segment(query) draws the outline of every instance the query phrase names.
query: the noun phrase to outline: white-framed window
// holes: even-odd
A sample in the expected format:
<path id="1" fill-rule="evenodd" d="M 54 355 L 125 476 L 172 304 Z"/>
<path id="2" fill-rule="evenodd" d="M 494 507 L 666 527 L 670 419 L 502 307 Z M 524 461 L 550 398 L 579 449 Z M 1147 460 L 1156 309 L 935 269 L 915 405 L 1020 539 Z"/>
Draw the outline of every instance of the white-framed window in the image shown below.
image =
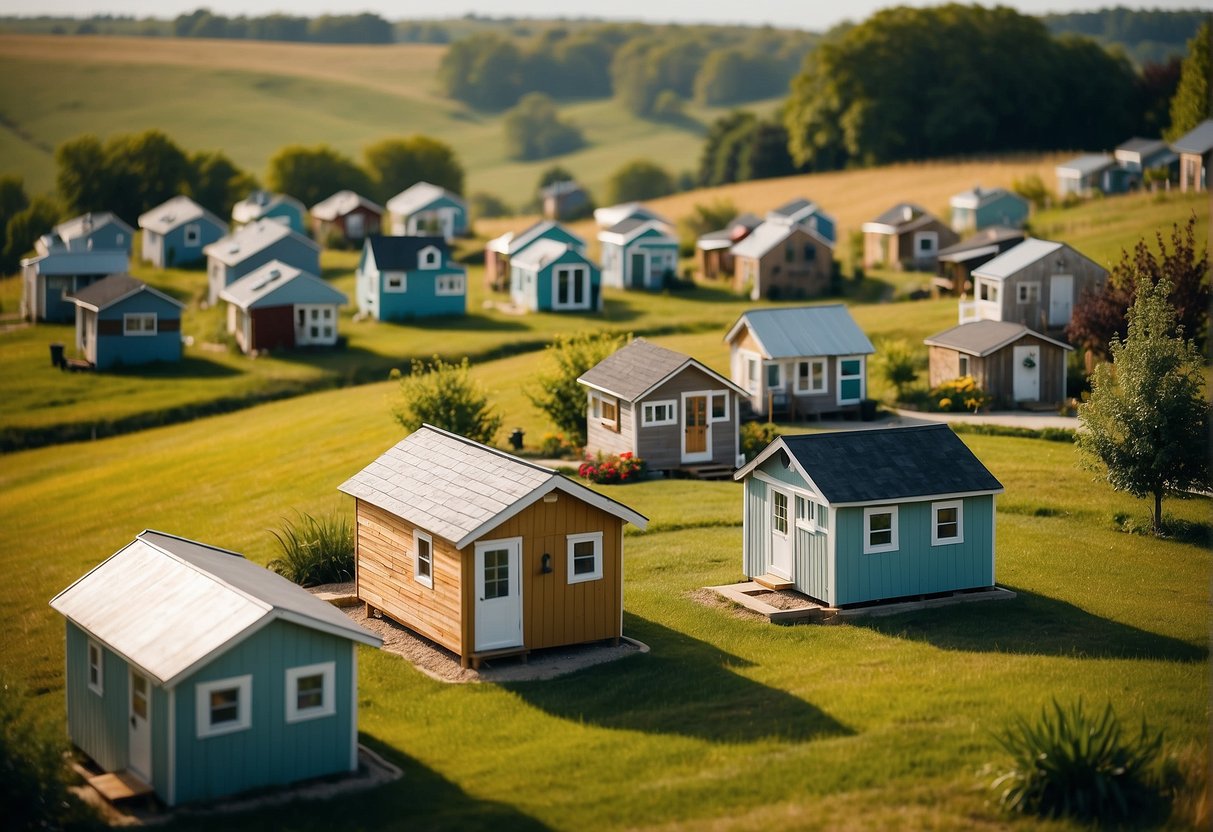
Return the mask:
<path id="1" fill-rule="evenodd" d="M 795 499 L 795 519 L 797 527 L 809 531 L 813 531 L 817 530 L 816 518 L 820 507 L 812 500 L 805 496 L 797 495 Z"/>
<path id="2" fill-rule="evenodd" d="M 970 376 L 970 357 L 962 354 L 958 356 L 958 377 Z"/>
<path id="3" fill-rule="evenodd" d="M 916 232 L 914 238 L 914 249 L 917 256 L 929 256 L 936 253 L 938 244 L 938 232 L 930 231 L 924 232 Z"/>
<path id="4" fill-rule="evenodd" d="M 587 307 L 589 302 L 589 272 L 584 266 L 556 267 L 554 278 L 553 309 L 581 309 Z"/>
<path id="5" fill-rule="evenodd" d="M 726 391 L 714 391 L 711 395 L 711 400 L 709 417 L 711 422 L 715 422 L 726 421 L 730 418 L 729 413 L 729 393 Z"/>
<path id="6" fill-rule="evenodd" d="M 642 407 L 642 425 L 646 427 L 670 425 L 676 424 L 677 418 L 676 401 L 670 400 L 666 401 L 645 402 Z"/>
<path id="7" fill-rule="evenodd" d="M 764 365 L 766 387 L 770 390 L 780 390 L 784 388 L 783 369 L 783 365 L 779 363 L 769 362 Z"/>
<path id="8" fill-rule="evenodd" d="M 963 543 L 963 501 L 958 500 L 932 503 L 931 507 L 932 521 L 932 546 Z"/>
<path id="9" fill-rule="evenodd" d="M 980 300 L 992 303 L 999 303 L 999 287 L 996 282 L 985 280 L 979 280 L 977 287 L 978 296 Z"/>
<path id="10" fill-rule="evenodd" d="M 335 663 L 333 661 L 286 669 L 286 722 L 293 723 L 334 715 L 336 711 L 335 702 Z"/>
<path id="11" fill-rule="evenodd" d="M 434 246 L 429 246 L 419 252 L 418 257 L 418 261 L 420 269 L 435 269 L 441 266 L 442 258 L 440 250 Z"/>
<path id="12" fill-rule="evenodd" d="M 252 678 L 251 673 L 241 676 L 196 684 L 196 707 L 197 737 L 202 739 L 248 729 L 251 725 L 251 694 Z"/>
<path id="13" fill-rule="evenodd" d="M 1040 283 L 1036 281 L 1017 283 L 1017 303 L 1021 304 L 1038 303 L 1040 295 Z"/>
<path id="14" fill-rule="evenodd" d="M 414 548 L 414 577 L 417 582 L 431 588 L 433 587 L 433 554 L 432 539 L 430 535 L 415 529 L 413 534 Z"/>
<path id="15" fill-rule="evenodd" d="M 123 336 L 153 336 L 157 334 L 157 313 L 125 313 L 123 317 Z"/>
<path id="16" fill-rule="evenodd" d="M 195 223 L 185 225 L 183 236 L 184 244 L 188 246 L 197 246 L 201 238 L 201 229 L 199 224 Z"/>
<path id="17" fill-rule="evenodd" d="M 384 291 L 389 292 L 400 293 L 407 292 L 407 274 L 399 272 L 390 272 L 385 275 Z"/>
<path id="18" fill-rule="evenodd" d="M 618 404 L 617 399 L 602 397 L 599 404 L 600 420 L 603 425 L 613 430 L 618 431 L 619 427 L 618 410 Z"/>
<path id="19" fill-rule="evenodd" d="M 87 644 L 87 683 L 88 689 L 99 696 L 104 695 L 104 653 L 99 643 L 89 638 Z"/>
<path id="20" fill-rule="evenodd" d="M 870 507 L 864 509 L 864 554 L 868 554 L 894 551 L 898 549 L 898 509 L 895 505 L 894 506 Z"/>
<path id="21" fill-rule="evenodd" d="M 568 577 L 566 581 L 570 584 L 601 579 L 603 572 L 602 554 L 603 540 L 603 532 L 592 532 L 567 535 Z"/>
<path id="22" fill-rule="evenodd" d="M 441 275 L 436 278 L 435 285 L 435 294 L 439 296 L 452 296 L 463 295 L 465 291 L 465 283 L 464 276 L 460 274 L 452 274 L 448 275 Z"/>
<path id="23" fill-rule="evenodd" d="M 787 495 L 780 491 L 772 490 L 772 525 L 775 532 L 786 535 L 788 530 L 788 499 Z"/>
<path id="24" fill-rule="evenodd" d="M 797 362 L 796 392 L 806 394 L 824 394 L 826 390 L 826 374 L 827 360 L 823 358 L 817 358 Z"/>
<path id="25" fill-rule="evenodd" d="M 746 384 L 747 390 L 751 393 L 757 393 L 759 390 L 760 377 L 759 372 L 759 362 L 757 358 L 751 357 L 745 358 L 746 366 Z"/>

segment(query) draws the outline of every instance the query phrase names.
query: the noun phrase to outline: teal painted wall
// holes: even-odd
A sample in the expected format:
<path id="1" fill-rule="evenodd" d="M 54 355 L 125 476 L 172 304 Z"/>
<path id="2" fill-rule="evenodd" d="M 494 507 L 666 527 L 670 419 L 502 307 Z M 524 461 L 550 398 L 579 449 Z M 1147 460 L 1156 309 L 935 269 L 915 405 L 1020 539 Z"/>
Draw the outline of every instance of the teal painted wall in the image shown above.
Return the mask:
<path id="1" fill-rule="evenodd" d="M 129 679 L 127 662 L 103 646 L 103 692 L 100 696 L 88 688 L 87 635 L 70 621 L 66 621 L 66 692 L 68 727 L 71 742 L 96 762 L 105 771 L 116 771 L 126 768 L 128 747 L 127 704 Z"/>
<path id="2" fill-rule="evenodd" d="M 837 509 L 836 596 L 834 603 L 839 605 L 993 585 L 994 531 L 992 513 L 993 497 L 986 495 L 963 498 L 963 543 L 939 546 L 931 546 L 931 501 L 898 503 L 898 550 L 875 554 L 863 554 L 863 507 Z"/>
<path id="3" fill-rule="evenodd" d="M 180 803 L 210 798 L 349 770 L 351 741 L 351 694 L 352 646 L 348 640 L 277 620 L 181 682 L 177 687 L 175 698 L 176 756 L 176 801 Z M 196 684 L 248 674 L 252 675 L 250 728 L 229 734 L 199 739 L 196 728 Z M 290 725 L 285 719 L 286 669 L 328 661 L 335 661 L 335 714 Z"/>
<path id="4" fill-rule="evenodd" d="M 561 225 L 556 225 L 546 229 L 532 240 L 528 241 L 527 244 L 510 252 L 511 257 L 516 256 L 526 250 L 537 241 L 547 239 L 562 242 L 579 251 L 584 251 L 585 242 Z"/>
<path id="5" fill-rule="evenodd" d="M 975 212 L 976 221 L 975 230 L 980 230 L 995 225 L 1004 225 L 1018 228 L 1023 226 L 1028 216 L 1029 207 L 1027 201 L 1012 194 L 1005 194 L 985 205 L 980 206 Z"/>
<path id="6" fill-rule="evenodd" d="M 98 369 L 145 364 L 159 361 L 166 362 L 180 361 L 182 354 L 182 334 L 180 330 L 181 308 L 148 291 L 141 291 L 97 313 L 98 320 L 113 320 L 120 324 L 128 313 L 157 313 L 158 332 L 154 335 L 96 335 L 95 363 Z M 162 325 L 170 321 L 178 322 L 174 328 L 167 328 Z M 81 310 L 84 315 L 94 314 L 87 310 Z"/>
<path id="7" fill-rule="evenodd" d="M 596 311 L 598 307 L 598 300 L 601 289 L 601 273 L 597 266 L 580 253 L 570 250 L 544 266 L 538 273 L 535 285 L 536 291 L 536 309 L 546 311 L 553 311 L 555 271 L 559 267 L 568 265 L 581 266 L 589 270 L 589 293 L 586 298 L 587 306 L 580 310 L 567 310 L 571 311 Z"/>

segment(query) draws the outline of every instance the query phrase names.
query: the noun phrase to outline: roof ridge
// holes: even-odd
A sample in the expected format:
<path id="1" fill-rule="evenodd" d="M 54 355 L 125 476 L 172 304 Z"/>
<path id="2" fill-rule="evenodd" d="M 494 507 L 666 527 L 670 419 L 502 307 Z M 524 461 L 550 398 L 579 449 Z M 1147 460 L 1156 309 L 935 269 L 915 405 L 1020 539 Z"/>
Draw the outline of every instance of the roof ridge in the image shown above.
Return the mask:
<path id="1" fill-rule="evenodd" d="M 860 435 L 893 432 L 905 432 L 944 428 L 950 429 L 948 422 L 931 422 L 931 423 L 911 425 L 864 428 L 852 430 L 844 430 L 824 431 L 815 433 L 793 434 L 785 434 L 778 438 L 785 440 L 795 440 Z"/>
<path id="2" fill-rule="evenodd" d="M 487 451 L 499 457 L 554 476 L 559 476 L 559 472 L 554 470 L 523 459 L 507 452 L 476 441 L 428 423 L 423 423 L 421 429 L 428 429 L 446 437 L 454 439 L 464 444 Z"/>
<path id="3" fill-rule="evenodd" d="M 278 608 L 275 605 L 234 585 L 211 572 L 201 568 L 180 556 L 149 540 L 143 538 L 143 534 L 152 533 L 209 549 L 218 553 L 237 557 L 248 563 L 258 567 L 240 553 L 188 538 L 152 529 L 146 529 L 135 538 L 197 573 L 243 597 L 268 612 Z"/>

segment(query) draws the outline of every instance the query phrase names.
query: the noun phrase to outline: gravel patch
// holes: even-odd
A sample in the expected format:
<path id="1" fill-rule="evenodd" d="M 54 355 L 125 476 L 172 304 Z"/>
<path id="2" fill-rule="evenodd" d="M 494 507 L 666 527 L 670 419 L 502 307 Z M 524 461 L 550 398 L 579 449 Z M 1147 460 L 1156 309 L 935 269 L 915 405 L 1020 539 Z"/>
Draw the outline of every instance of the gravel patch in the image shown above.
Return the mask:
<path id="1" fill-rule="evenodd" d="M 800 593 L 789 590 L 771 590 L 755 593 L 749 593 L 750 597 L 781 610 L 797 609 L 818 607 L 821 606 Z"/>

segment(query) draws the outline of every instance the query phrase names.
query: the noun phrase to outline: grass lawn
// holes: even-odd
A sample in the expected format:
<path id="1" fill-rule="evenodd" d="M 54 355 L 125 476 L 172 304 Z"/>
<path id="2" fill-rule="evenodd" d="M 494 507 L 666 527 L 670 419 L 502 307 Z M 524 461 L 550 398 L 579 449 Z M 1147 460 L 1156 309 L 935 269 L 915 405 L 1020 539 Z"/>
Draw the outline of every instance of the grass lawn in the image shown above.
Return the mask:
<path id="1" fill-rule="evenodd" d="M 1003 762 L 992 736 L 1015 714 L 1033 714 L 1051 699 L 1113 705 L 1130 728 L 1143 716 L 1162 730 L 1192 790 L 1207 782 L 1209 549 L 1196 543 L 1131 536 L 1115 530 L 1114 514 L 1147 517 L 1147 504 L 1115 493 L 1075 466 L 1075 449 L 1059 443 L 966 434 L 964 439 L 1007 487 L 999 505 L 998 580 L 1021 594 L 1012 602 L 956 607 L 831 627 L 776 627 L 703 606 L 688 595 L 696 588 L 740 578 L 740 492 L 735 484 L 662 481 L 603 489 L 653 519 L 649 532 L 627 535 L 625 632 L 650 644 L 653 652 L 543 683 L 455 686 L 434 682 L 397 657 L 362 649 L 360 724 L 365 740 L 405 770 L 403 780 L 361 795 L 225 818 L 228 829 L 408 826 L 429 829 L 741 828 L 768 827 L 983 829 L 1009 825 L 990 802 L 988 766 Z M 353 511 L 336 486 L 400 437 L 384 406 L 391 385 L 377 384 L 311 394 L 234 413 L 100 441 L 10 454 L 0 472 L 0 624 L 10 636 L 0 660 L 0 676 L 28 692 L 31 711 L 61 737 L 63 706 L 63 624 L 45 602 L 147 526 L 240 550 L 262 564 L 274 554 L 268 529 L 292 511 Z M 1167 512 L 1208 530 L 1209 500 L 1165 503 Z M 503 389 L 522 356 L 482 368 Z M 214 820 L 185 820 L 173 828 L 209 828 Z M 507 421 L 524 418 L 509 403 Z"/>

